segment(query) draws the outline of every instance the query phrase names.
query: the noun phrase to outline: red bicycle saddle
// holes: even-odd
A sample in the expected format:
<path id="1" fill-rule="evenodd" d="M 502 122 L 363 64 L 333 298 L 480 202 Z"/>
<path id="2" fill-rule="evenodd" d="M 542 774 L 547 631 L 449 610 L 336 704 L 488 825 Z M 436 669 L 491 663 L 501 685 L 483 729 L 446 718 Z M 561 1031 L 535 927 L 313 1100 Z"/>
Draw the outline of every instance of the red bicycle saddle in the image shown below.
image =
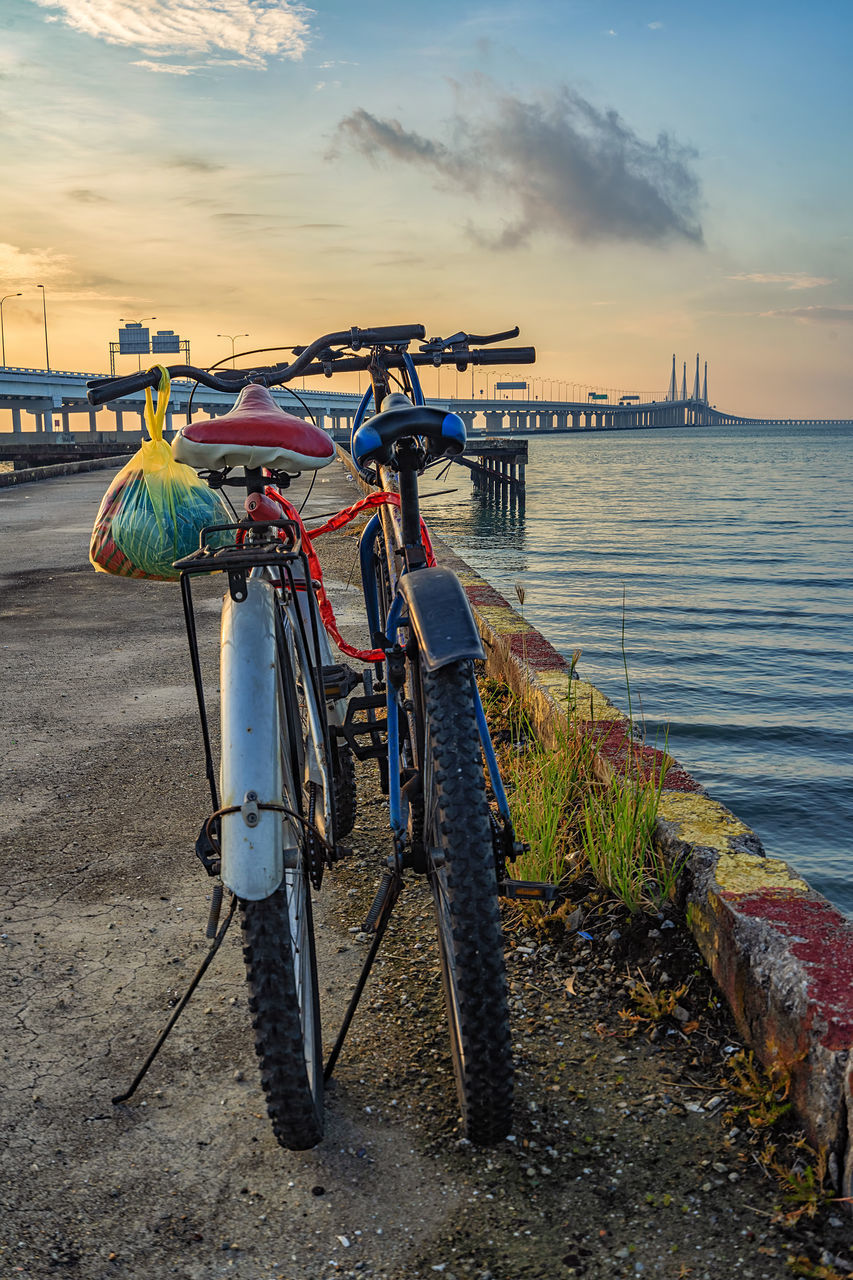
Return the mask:
<path id="1" fill-rule="evenodd" d="M 182 428 L 173 440 L 173 455 L 179 461 L 201 470 L 220 470 L 226 467 L 264 468 L 284 471 L 319 469 L 335 458 L 335 446 L 325 431 L 313 424 L 283 410 L 276 404 L 267 388 L 260 384 L 250 384 L 243 388 L 231 410 L 222 416 L 189 424 Z"/>

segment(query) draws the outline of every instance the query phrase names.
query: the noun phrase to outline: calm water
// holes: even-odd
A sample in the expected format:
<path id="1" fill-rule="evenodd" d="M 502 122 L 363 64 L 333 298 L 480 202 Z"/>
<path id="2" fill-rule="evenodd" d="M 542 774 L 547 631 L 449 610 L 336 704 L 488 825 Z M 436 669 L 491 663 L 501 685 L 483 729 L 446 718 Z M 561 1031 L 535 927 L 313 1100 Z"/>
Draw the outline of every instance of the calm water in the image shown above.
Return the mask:
<path id="1" fill-rule="evenodd" d="M 431 525 L 515 605 L 514 585 L 524 583 L 524 613 L 566 657 L 581 647 L 580 673 L 627 709 L 620 639 L 623 621 L 635 719 L 643 718 L 650 741 L 668 729 L 668 749 L 723 803 L 757 831 L 769 854 L 785 858 L 836 904 L 853 915 L 853 768 L 851 764 L 853 605 L 853 431 L 775 427 L 579 434 L 531 441 L 524 516 L 475 500 L 469 478 L 454 467 L 443 485 L 458 491 L 423 504 Z"/>

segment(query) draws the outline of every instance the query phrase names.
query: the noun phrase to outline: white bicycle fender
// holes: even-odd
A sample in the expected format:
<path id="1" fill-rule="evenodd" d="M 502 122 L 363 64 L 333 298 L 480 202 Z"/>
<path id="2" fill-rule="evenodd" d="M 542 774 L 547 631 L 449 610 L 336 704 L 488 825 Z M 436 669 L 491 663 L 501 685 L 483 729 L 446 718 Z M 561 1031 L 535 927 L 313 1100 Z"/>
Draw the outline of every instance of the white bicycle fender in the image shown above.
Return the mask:
<path id="1" fill-rule="evenodd" d="M 220 786 L 222 808 L 236 806 L 240 811 L 221 817 L 222 882 L 241 899 L 258 900 L 268 897 L 280 886 L 283 878 L 286 846 L 296 845 L 292 824 L 278 811 L 255 807 L 266 804 L 280 805 L 284 802 L 275 654 L 275 601 L 270 582 L 249 578 L 247 599 L 238 603 L 228 594 L 224 599 L 221 624 L 220 686 L 221 690 L 221 753 Z"/>

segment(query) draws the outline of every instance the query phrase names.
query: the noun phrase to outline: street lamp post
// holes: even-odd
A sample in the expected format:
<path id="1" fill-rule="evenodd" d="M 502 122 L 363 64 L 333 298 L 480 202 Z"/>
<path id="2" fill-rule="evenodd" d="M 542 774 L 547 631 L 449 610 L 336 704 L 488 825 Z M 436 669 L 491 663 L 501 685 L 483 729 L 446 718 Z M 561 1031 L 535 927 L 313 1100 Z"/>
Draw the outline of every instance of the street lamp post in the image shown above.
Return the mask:
<path id="1" fill-rule="evenodd" d="M 45 343 L 46 367 L 46 371 L 50 373 L 50 366 L 48 340 L 48 331 L 46 309 L 46 290 L 44 284 L 38 284 L 36 287 L 42 290 Z"/>
<path id="2" fill-rule="evenodd" d="M 6 368 L 5 339 L 5 335 L 3 326 L 2 309 L 3 303 L 9 298 L 23 296 L 20 292 L 3 296 L 0 300 L 0 345 L 2 345 L 2 366 Z"/>
<path id="3" fill-rule="evenodd" d="M 248 333 L 236 334 L 238 335 L 217 334 L 217 337 L 221 338 L 230 339 L 232 346 L 232 368 L 235 367 L 235 343 L 238 338 L 250 336 Z"/>

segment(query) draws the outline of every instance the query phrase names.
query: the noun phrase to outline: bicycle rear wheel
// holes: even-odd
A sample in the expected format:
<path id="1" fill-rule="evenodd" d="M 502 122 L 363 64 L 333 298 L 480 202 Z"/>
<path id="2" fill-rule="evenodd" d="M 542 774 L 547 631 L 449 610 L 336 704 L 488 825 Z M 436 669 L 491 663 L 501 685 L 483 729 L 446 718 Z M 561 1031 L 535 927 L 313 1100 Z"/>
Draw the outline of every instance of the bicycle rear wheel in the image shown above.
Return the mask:
<path id="1" fill-rule="evenodd" d="M 470 660 L 462 660 L 421 676 L 425 732 L 423 771 L 427 872 L 433 896 L 456 1086 L 467 1137 L 481 1146 L 499 1142 L 511 1130 L 513 1077 L 502 929 L 500 920 L 492 836 L 473 695 L 473 669 Z"/>
<path id="2" fill-rule="evenodd" d="M 306 836 L 301 826 L 296 847 L 286 848 L 283 880 L 275 894 L 258 901 L 240 900 L 243 950 L 250 994 L 249 1004 L 268 1112 L 279 1144 L 289 1149 L 302 1150 L 315 1146 L 323 1137 L 323 1079 L 321 1026 Z M 300 777 L 303 744 L 294 736 L 302 724 L 292 667 L 280 632 L 276 650 L 280 742 L 284 805 L 296 813 L 302 812 Z"/>

